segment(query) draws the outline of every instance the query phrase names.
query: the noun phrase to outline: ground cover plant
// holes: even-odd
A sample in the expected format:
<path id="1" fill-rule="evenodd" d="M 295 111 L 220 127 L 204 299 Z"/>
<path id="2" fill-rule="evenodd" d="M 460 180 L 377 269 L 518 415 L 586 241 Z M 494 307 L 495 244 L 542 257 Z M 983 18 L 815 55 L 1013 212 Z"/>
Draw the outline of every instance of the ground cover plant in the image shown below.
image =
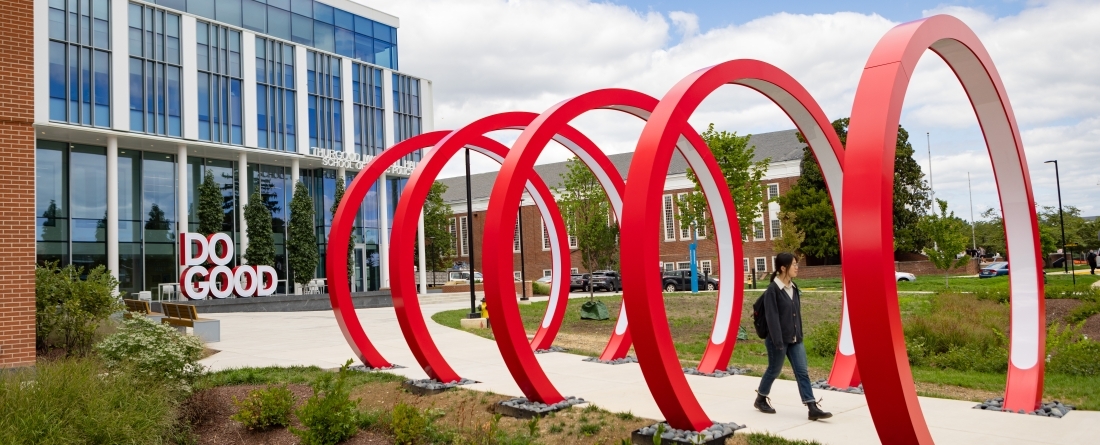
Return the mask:
<path id="1" fill-rule="evenodd" d="M 962 278 L 951 281 L 953 293 L 900 293 L 899 298 L 913 373 L 919 395 L 979 401 L 1003 395 L 1007 365 L 1008 297 L 994 278 L 992 290 L 979 288 Z M 1100 363 L 1100 345 L 1095 341 L 1100 335 L 1089 335 L 1090 329 L 1100 329 L 1100 315 L 1092 316 L 1078 327 L 1065 319 L 1073 310 L 1057 311 L 1048 310 L 1048 324 L 1054 332 L 1071 332 L 1062 336 L 1048 335 L 1048 371 L 1045 378 L 1044 399 L 1063 401 L 1091 411 L 1100 409 L 1100 372 L 1088 372 Z M 705 349 L 712 324 L 716 297 L 713 293 L 671 293 L 664 296 L 671 333 L 682 363 L 686 366 L 695 365 Z M 806 291 L 803 295 L 803 316 L 811 378 L 815 380 L 827 378 L 835 350 L 841 301 L 840 293 Z M 555 345 L 566 348 L 572 353 L 595 357 L 602 351 L 617 319 L 621 296 L 598 297 L 607 305 L 612 318 L 604 321 L 580 320 L 579 305 L 571 302 Z M 750 335 L 747 340 L 739 340 L 731 361 L 732 365 L 748 368 L 753 375 L 761 375 L 766 366 L 767 356 L 762 340 Z M 520 306 L 521 316 L 529 333 L 534 333 L 546 307 L 545 301 Z M 436 313 L 432 320 L 457 329 L 463 310 Z M 1046 300 L 1050 309 L 1064 302 L 1083 307 L 1091 302 L 1094 294 L 1083 292 L 1074 295 L 1086 300 Z M 492 330 L 470 329 L 470 333 L 492 339 Z M 750 306 L 745 304 L 741 326 L 748 326 Z M 984 292 L 960 291 L 965 286 Z M 780 378 L 793 379 L 788 370 Z M 1051 280 L 1057 287 L 1061 280 Z M 804 289 L 810 286 L 799 281 Z"/>

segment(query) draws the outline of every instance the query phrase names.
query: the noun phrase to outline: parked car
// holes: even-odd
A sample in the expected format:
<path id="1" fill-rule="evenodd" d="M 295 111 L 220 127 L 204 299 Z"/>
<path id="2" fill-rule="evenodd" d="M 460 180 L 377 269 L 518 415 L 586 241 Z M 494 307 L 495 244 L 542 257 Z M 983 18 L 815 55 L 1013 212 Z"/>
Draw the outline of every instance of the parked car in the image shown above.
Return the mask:
<path id="1" fill-rule="evenodd" d="M 897 282 L 905 281 L 912 282 L 916 280 L 916 276 L 911 273 L 896 271 L 895 274 L 895 278 Z"/>
<path id="2" fill-rule="evenodd" d="M 470 272 L 466 270 L 460 271 L 453 271 L 449 272 L 448 282 L 456 282 L 460 283 L 464 282 L 468 283 L 470 276 Z M 475 271 L 474 274 L 475 283 L 479 283 L 484 281 L 483 276 L 480 272 Z"/>
<path id="3" fill-rule="evenodd" d="M 691 274 L 690 270 L 678 270 L 676 271 L 666 271 L 662 273 L 662 287 L 666 292 L 685 291 L 691 289 Z M 704 275 L 700 273 L 697 279 L 699 290 L 716 290 L 719 286 L 719 279 L 712 277 L 708 279 Z"/>
<path id="4" fill-rule="evenodd" d="M 996 262 L 982 268 L 979 274 L 979 278 L 990 278 L 1000 276 L 1005 276 L 1009 275 L 1009 267 L 1007 262 Z"/>
<path id="5" fill-rule="evenodd" d="M 577 290 L 581 290 L 583 291 L 588 289 L 589 278 L 589 274 L 572 274 L 570 281 L 570 292 Z"/>
<path id="6" fill-rule="evenodd" d="M 549 275 L 548 276 L 544 276 L 535 281 L 537 282 L 548 285 L 552 282 L 553 277 Z"/>
<path id="7" fill-rule="evenodd" d="M 605 290 L 615 292 L 622 289 L 621 277 L 618 272 L 609 270 L 597 270 L 592 273 L 590 277 L 590 284 L 594 290 Z"/>

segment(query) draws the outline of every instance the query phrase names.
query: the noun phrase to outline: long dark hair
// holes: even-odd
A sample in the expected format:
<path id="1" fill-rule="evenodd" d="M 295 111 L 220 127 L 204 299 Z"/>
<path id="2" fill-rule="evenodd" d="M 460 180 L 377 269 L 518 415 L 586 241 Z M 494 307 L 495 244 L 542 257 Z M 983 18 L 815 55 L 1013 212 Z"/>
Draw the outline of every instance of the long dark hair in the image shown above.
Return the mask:
<path id="1" fill-rule="evenodd" d="M 778 254 L 775 258 L 774 263 L 775 270 L 774 270 L 770 281 L 774 281 L 777 276 L 779 270 L 785 267 L 788 269 L 788 273 L 796 259 L 796 257 L 792 254 L 787 252 L 783 252 Z"/>

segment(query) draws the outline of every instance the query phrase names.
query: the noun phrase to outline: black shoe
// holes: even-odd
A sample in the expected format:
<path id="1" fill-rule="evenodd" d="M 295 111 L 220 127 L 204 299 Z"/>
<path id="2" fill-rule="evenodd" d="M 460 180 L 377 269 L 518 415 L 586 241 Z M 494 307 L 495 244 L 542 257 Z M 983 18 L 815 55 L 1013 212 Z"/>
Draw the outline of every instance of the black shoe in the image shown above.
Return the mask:
<path id="1" fill-rule="evenodd" d="M 832 414 L 828 412 L 822 411 L 818 406 L 818 402 L 807 402 L 808 410 L 808 420 L 814 421 L 831 418 Z"/>
<path id="2" fill-rule="evenodd" d="M 771 414 L 775 414 L 776 410 L 770 406 L 769 398 L 767 396 L 759 395 L 759 393 L 754 403 L 754 407 L 760 411 L 766 413 Z"/>

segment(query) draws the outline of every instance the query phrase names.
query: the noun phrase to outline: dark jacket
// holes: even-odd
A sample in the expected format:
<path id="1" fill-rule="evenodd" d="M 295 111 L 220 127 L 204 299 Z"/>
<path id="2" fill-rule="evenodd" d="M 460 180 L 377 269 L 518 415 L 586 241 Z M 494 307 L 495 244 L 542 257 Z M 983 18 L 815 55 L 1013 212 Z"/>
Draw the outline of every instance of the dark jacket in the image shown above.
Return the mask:
<path id="1" fill-rule="evenodd" d="M 768 340 L 773 342 L 773 347 L 784 348 L 789 344 L 803 340 L 803 333 L 800 300 L 800 291 L 797 286 L 792 284 L 794 293 L 793 298 L 788 297 L 783 289 L 778 286 L 773 279 L 762 296 L 765 309 L 765 317 L 768 327 Z"/>

